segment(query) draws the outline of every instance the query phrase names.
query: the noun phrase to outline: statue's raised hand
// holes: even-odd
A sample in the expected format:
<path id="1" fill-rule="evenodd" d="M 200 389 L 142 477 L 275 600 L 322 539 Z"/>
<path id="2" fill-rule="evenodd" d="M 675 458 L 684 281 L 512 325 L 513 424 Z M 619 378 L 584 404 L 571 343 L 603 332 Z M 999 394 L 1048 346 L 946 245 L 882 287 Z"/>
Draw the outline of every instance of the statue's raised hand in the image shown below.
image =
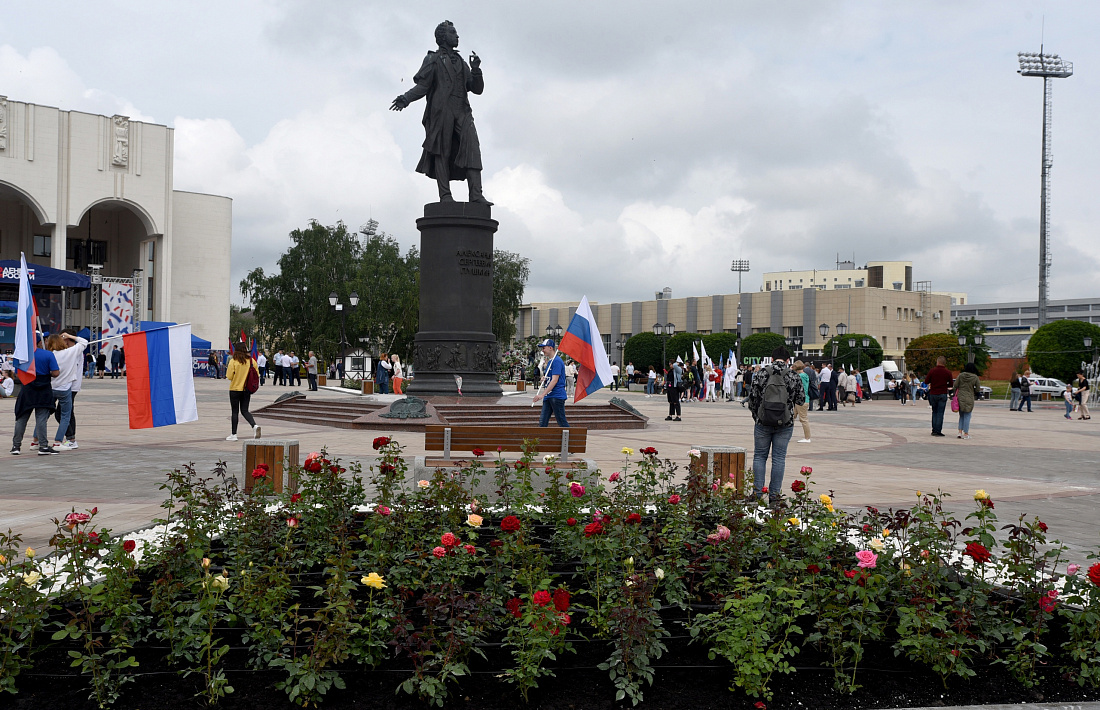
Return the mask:
<path id="1" fill-rule="evenodd" d="M 469 59 L 469 64 L 472 70 L 476 70 L 479 69 L 481 61 L 477 54 L 472 52 Z"/>
<path id="2" fill-rule="evenodd" d="M 409 101 L 403 96 L 405 95 L 400 95 L 395 99 L 391 105 L 390 110 L 401 111 L 409 105 Z"/>

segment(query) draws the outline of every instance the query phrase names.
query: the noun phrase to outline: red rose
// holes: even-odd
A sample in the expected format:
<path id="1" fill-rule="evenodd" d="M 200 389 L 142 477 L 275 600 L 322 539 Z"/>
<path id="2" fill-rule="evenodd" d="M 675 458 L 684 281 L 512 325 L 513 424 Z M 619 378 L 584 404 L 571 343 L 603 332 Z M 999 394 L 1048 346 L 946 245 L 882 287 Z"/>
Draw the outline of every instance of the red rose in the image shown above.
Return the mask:
<path id="1" fill-rule="evenodd" d="M 803 492 L 806 487 L 804 482 L 800 480 L 795 480 L 791 485 L 792 492 L 796 493 Z"/>
<path id="2" fill-rule="evenodd" d="M 380 467 L 380 472 L 384 475 L 391 474 L 396 471 L 396 467 L 391 464 L 385 463 L 381 463 L 379 469 Z"/>
<path id="3" fill-rule="evenodd" d="M 391 438 L 383 436 L 382 437 L 378 437 L 373 440 L 373 448 L 376 450 L 388 445 L 391 443 Z"/>
<path id="4" fill-rule="evenodd" d="M 670 504 L 675 505 L 679 504 L 681 501 L 681 497 L 677 494 L 673 494 L 669 497 L 668 501 Z"/>
<path id="5" fill-rule="evenodd" d="M 758 701 L 754 703 L 754 707 L 758 710 L 766 710 L 766 704 L 762 701 Z"/>
<path id="6" fill-rule="evenodd" d="M 866 533 L 871 532 L 873 527 L 869 524 L 864 524 L 862 527 L 862 531 Z"/>
<path id="7" fill-rule="evenodd" d="M 995 509 L 994 503 L 991 499 L 987 498 L 981 501 L 982 505 L 987 508 L 991 509 Z"/>
<path id="8" fill-rule="evenodd" d="M 640 514 L 636 513 L 630 513 L 626 519 L 626 524 L 638 524 L 641 522 L 641 518 Z"/>
<path id="9" fill-rule="evenodd" d="M 559 621 L 564 625 L 569 625 L 571 622 L 571 618 L 569 614 L 563 612 L 558 615 Z"/>
<path id="10" fill-rule="evenodd" d="M 520 609 L 521 603 L 518 598 L 513 597 L 504 604 L 511 614 L 516 618 L 520 618 L 522 615 Z"/>
<path id="11" fill-rule="evenodd" d="M 311 459 L 308 459 L 303 466 L 306 471 L 313 473 L 319 473 L 322 467 L 320 459 L 315 458 Z"/>
<path id="12" fill-rule="evenodd" d="M 1045 534 L 1048 530 L 1048 525 L 1041 521 L 1038 521 L 1038 526 L 1040 530 Z"/>
<path id="13" fill-rule="evenodd" d="M 820 573 L 820 567 L 815 564 L 811 564 L 806 567 L 807 572 L 815 575 Z"/>
<path id="14" fill-rule="evenodd" d="M 465 544 L 464 548 L 467 553 L 473 555 L 477 553 L 476 547 L 470 544 Z"/>
<path id="15" fill-rule="evenodd" d="M 605 533 L 602 524 L 597 522 L 587 524 L 584 529 L 585 537 L 591 537 L 595 535 L 599 535 Z"/>
<path id="16" fill-rule="evenodd" d="M 769 491 L 768 487 L 763 487 L 761 492 L 764 493 L 769 493 Z"/>
<path id="17" fill-rule="evenodd" d="M 1087 575 L 1090 581 L 1095 585 L 1100 587 L 1100 563 L 1096 563 L 1089 568 Z"/>
<path id="18" fill-rule="evenodd" d="M 256 467 L 252 472 L 251 475 L 253 479 L 261 479 L 266 477 L 268 472 L 268 467 L 262 464 Z"/>
<path id="19" fill-rule="evenodd" d="M 472 454 L 476 457 L 480 457 L 484 456 L 485 452 L 480 448 L 473 448 L 472 450 Z"/>
<path id="20" fill-rule="evenodd" d="M 658 455 L 658 450 L 651 446 L 640 449 L 640 451 L 643 455 L 647 455 L 654 456 Z"/>
<path id="21" fill-rule="evenodd" d="M 88 534 L 88 540 L 90 544 L 95 545 L 99 545 L 100 541 L 98 533 L 93 531 Z"/>
<path id="22" fill-rule="evenodd" d="M 442 534 L 441 541 L 444 546 L 448 548 L 454 547 L 460 543 L 454 534 L 450 532 Z"/>
<path id="23" fill-rule="evenodd" d="M 513 515 L 509 515 L 503 519 L 500 525 L 502 531 L 507 532 L 515 532 L 520 530 L 521 525 L 519 519 Z"/>
<path id="24" fill-rule="evenodd" d="M 94 507 L 89 511 L 91 515 L 93 515 L 97 514 L 98 510 L 98 506 Z"/>
<path id="25" fill-rule="evenodd" d="M 443 558 L 446 554 L 445 548 L 441 546 L 436 546 L 438 547 L 433 548 L 432 553 L 436 558 Z"/>
<path id="26" fill-rule="evenodd" d="M 845 570 L 844 572 L 844 576 L 849 579 L 853 579 L 857 575 L 856 571 L 852 570 Z"/>
<path id="27" fill-rule="evenodd" d="M 812 468 L 809 466 L 804 466 L 802 467 L 801 468 L 800 473 L 805 474 L 812 474 Z"/>
<path id="28" fill-rule="evenodd" d="M 136 548 L 136 544 L 134 540 L 125 540 L 122 546 L 124 551 L 128 553 L 132 553 Z"/>
<path id="29" fill-rule="evenodd" d="M 538 606 L 545 606 L 551 602 L 551 597 L 550 593 L 544 590 L 536 591 L 532 598 L 533 603 Z"/>
<path id="30" fill-rule="evenodd" d="M 566 524 L 571 527 L 576 525 L 577 522 L 575 518 L 571 517 L 567 519 Z"/>
<path id="31" fill-rule="evenodd" d="M 301 499 L 301 495 L 296 493 L 292 495 L 290 501 L 292 503 L 297 503 Z"/>
<path id="32" fill-rule="evenodd" d="M 558 588 L 553 595 L 553 602 L 556 610 L 563 613 L 568 611 L 571 600 L 570 592 L 564 588 Z"/>
<path id="33" fill-rule="evenodd" d="M 503 546 L 503 542 L 499 539 L 495 539 L 490 542 L 490 547 L 497 548 L 501 547 Z"/>
<path id="34" fill-rule="evenodd" d="M 988 549 L 979 543 L 975 542 L 967 543 L 964 554 L 970 556 L 978 563 L 983 563 L 988 562 L 991 558 L 991 554 Z"/>

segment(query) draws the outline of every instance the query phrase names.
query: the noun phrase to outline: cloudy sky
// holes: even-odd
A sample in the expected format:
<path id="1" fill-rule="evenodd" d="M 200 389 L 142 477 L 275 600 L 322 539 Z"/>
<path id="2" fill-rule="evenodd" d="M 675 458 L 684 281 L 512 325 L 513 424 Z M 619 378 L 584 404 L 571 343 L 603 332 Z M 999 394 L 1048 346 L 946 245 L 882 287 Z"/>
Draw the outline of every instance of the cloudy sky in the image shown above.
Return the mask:
<path id="1" fill-rule="evenodd" d="M 759 289 L 762 271 L 830 267 L 839 258 L 913 260 L 915 279 L 932 281 L 935 290 L 968 291 L 973 301 L 1035 299 L 1037 284 L 1042 80 L 1017 76 L 1016 52 L 1045 48 L 1075 62 L 1078 74 L 1055 84 L 1051 298 L 1100 297 L 1099 201 L 1100 4 L 1092 0 L 724 0 L 717 2 L 529 2 L 474 0 L 459 4 L 353 0 L 236 0 L 232 2 L 56 2 L 23 4 L 0 19 L 0 93 L 19 100 L 168 124 L 176 129 L 176 188 L 231 196 L 234 200 L 233 282 L 258 265 L 270 269 L 289 243 L 287 233 L 310 220 L 358 226 L 372 217 L 406 246 L 418 243 L 415 219 L 435 196 L 434 183 L 414 172 L 422 142 L 421 103 L 402 113 L 386 110 L 395 95 L 407 90 L 442 18 L 456 23 L 462 52 L 482 57 L 486 92 L 471 99 L 482 142 L 486 189 L 500 224 L 496 245 L 533 259 L 527 300 L 638 301 L 669 285 L 677 297 L 736 291 L 730 259 L 751 259 L 744 289 Z"/>

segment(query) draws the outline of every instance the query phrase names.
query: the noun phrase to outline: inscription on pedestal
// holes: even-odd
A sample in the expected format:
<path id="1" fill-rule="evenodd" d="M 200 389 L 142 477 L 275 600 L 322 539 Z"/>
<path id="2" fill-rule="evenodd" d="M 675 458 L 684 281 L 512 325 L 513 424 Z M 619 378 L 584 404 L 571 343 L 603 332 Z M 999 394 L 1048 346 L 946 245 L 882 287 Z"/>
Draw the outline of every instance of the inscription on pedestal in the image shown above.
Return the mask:
<path id="1" fill-rule="evenodd" d="M 456 254 L 460 274 L 466 276 L 492 276 L 492 254 L 477 250 L 459 250 Z"/>

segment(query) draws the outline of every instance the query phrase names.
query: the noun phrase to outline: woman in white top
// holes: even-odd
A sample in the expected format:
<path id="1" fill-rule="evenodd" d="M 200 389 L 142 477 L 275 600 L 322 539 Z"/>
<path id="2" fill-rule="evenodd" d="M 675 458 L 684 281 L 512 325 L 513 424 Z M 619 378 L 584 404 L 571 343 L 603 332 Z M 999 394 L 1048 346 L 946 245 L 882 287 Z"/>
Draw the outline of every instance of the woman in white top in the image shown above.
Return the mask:
<path id="1" fill-rule="evenodd" d="M 391 375 L 392 387 L 393 394 L 403 394 L 402 388 L 404 376 L 402 365 L 398 354 L 395 353 L 391 355 L 392 372 Z"/>
<path id="2" fill-rule="evenodd" d="M 52 378 L 51 386 L 60 412 L 59 425 L 55 437 L 54 448 L 61 451 L 75 449 L 75 445 L 63 443 L 69 428 L 72 406 L 72 385 L 82 376 L 83 352 L 89 341 L 67 333 L 50 335 L 46 342 L 46 347 L 53 352 L 58 364 L 58 375 Z M 38 442 L 41 447 L 45 442 Z"/>
<path id="3" fill-rule="evenodd" d="M 646 397 L 650 397 L 654 394 L 657 377 L 654 367 L 652 365 L 649 367 L 646 393 Z"/>
<path id="4" fill-rule="evenodd" d="M 5 369 L 0 375 L 0 398 L 8 398 L 13 396 L 14 388 L 14 381 L 11 376 L 11 371 Z"/>

